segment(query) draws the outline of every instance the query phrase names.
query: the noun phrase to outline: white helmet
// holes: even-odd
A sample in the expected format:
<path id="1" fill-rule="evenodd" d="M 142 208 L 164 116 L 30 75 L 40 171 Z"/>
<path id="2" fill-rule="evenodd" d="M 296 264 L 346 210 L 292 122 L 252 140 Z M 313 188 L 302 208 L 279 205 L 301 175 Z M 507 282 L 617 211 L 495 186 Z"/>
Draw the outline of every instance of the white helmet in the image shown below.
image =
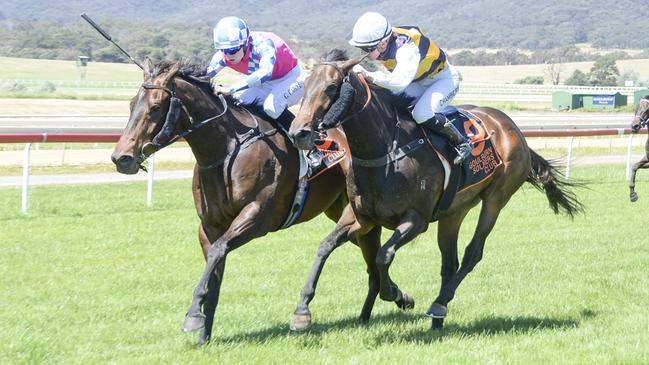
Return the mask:
<path id="1" fill-rule="evenodd" d="M 242 19 L 232 16 L 221 18 L 215 27 L 213 31 L 214 45 L 216 49 L 224 49 L 240 47 L 246 44 L 249 36 L 249 29 L 246 23 Z"/>
<path id="2" fill-rule="evenodd" d="M 348 43 L 353 46 L 358 47 L 369 47 L 376 46 L 379 42 L 392 34 L 392 28 L 390 22 L 382 15 L 376 12 L 367 12 L 359 17 L 354 26 L 352 36 Z"/>

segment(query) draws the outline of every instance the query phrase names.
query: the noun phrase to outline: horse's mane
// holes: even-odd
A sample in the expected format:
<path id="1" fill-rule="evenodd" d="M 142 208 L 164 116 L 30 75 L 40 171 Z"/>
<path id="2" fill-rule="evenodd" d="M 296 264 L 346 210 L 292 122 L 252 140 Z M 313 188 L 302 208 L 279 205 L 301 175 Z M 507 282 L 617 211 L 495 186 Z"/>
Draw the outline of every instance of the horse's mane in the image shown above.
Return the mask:
<path id="1" fill-rule="evenodd" d="M 395 106 L 400 110 L 404 110 L 408 109 L 414 99 L 410 97 L 403 93 L 395 94 L 386 89 L 377 87 L 372 89 L 376 95 Z M 345 61 L 349 60 L 346 50 L 335 48 L 325 53 L 324 53 L 321 59 L 324 62 L 330 62 Z"/>
<path id="2" fill-rule="evenodd" d="M 155 66 L 152 76 L 154 78 L 169 71 L 174 66 L 177 64 L 181 67 L 178 74 L 182 79 L 199 88 L 216 100 L 216 97 L 213 93 L 210 78 L 207 73 L 207 66 L 203 63 L 192 63 L 188 61 L 175 61 L 163 60 Z M 226 100 L 230 106 L 235 105 L 235 100 L 231 97 L 227 95 Z"/>
<path id="3" fill-rule="evenodd" d="M 341 49 L 335 48 L 325 53 L 324 53 L 321 58 L 322 61 L 327 62 L 341 61 L 345 61 L 349 60 L 349 58 L 346 51 Z"/>

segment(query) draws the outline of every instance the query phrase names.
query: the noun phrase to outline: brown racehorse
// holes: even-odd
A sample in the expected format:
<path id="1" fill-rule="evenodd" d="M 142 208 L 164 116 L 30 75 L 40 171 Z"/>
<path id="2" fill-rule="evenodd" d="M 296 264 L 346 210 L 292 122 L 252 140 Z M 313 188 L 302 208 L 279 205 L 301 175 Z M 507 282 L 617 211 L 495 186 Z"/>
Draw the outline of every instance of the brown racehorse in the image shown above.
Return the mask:
<path id="1" fill-rule="evenodd" d="M 196 160 L 192 186 L 196 209 L 200 218 L 199 239 L 207 262 L 202 276 L 194 292 L 193 300 L 182 329 L 188 331 L 202 329 L 199 343 L 209 341 L 227 254 L 255 238 L 280 229 L 288 216 L 295 196 L 299 170 L 298 152 L 283 133 L 278 133 L 276 127 L 265 117 L 253 114 L 247 109 L 235 105 L 232 99 L 214 96 L 201 68 L 197 66 L 165 62 L 155 66 L 147 59 L 144 64 L 144 83 L 130 104 L 130 115 L 128 123 L 114 150 L 112 159 L 120 173 L 135 174 L 149 155 L 182 137 L 189 143 Z M 323 212 L 332 220 L 337 220 L 348 202 L 345 190 L 345 174 L 350 165 L 346 159 L 311 182 L 305 206 L 297 224 L 309 220 Z M 368 318 L 378 291 L 378 283 L 371 285 L 360 318 Z M 346 140 L 339 130 L 330 130 L 329 135 L 348 151 Z M 367 256 L 368 271 L 376 272 L 374 256 Z M 364 242 L 362 238 L 355 242 L 363 248 Z"/>
<path id="2" fill-rule="evenodd" d="M 649 131 L 649 96 L 645 96 L 640 99 L 635 111 L 635 115 L 631 127 L 633 132 L 636 133 L 640 131 L 642 127 L 647 127 Z M 634 189 L 637 170 L 640 169 L 649 168 L 649 136 L 645 145 L 645 155 L 633 166 L 630 181 L 630 199 L 632 203 L 638 200 L 638 196 Z"/>
<path id="3" fill-rule="evenodd" d="M 321 243 L 321 247 L 293 318 L 292 328 L 302 329 L 310 326 L 310 315 L 308 307 L 319 273 L 329 253 L 347 240 L 362 237 L 371 240 L 379 239 L 377 232 L 382 226 L 395 231 L 377 254 L 376 261 L 380 274 L 380 298 L 391 302 L 405 296 L 390 279 L 388 269 L 398 249 L 426 230 L 433 219 L 434 209 L 442 193 L 445 173 L 442 163 L 436 154 L 427 148 L 420 148 L 395 162 L 387 161 L 393 148 L 423 138 L 422 131 L 412 122 L 396 122 L 400 117 L 384 91 L 370 91 L 350 69 L 363 58 L 347 60 L 342 52 L 333 50 L 324 61 L 316 66 L 305 84 L 305 94 L 301 107 L 289 132 L 297 147 L 304 149 L 312 148 L 315 131 L 342 125 L 351 149 L 352 167 L 347 177 L 347 190 L 350 201 L 336 227 Z M 529 148 L 520 130 L 508 116 L 496 109 L 477 107 L 469 111 L 480 118 L 492 133 L 491 140 L 503 162 L 489 178 L 458 193 L 455 197 L 449 209 L 438 217 L 438 244 L 442 256 L 441 275 L 442 283 L 439 294 L 426 313 L 433 318 L 433 328 L 442 327 L 448 304 L 452 299 L 460 283 L 482 258 L 485 241 L 494 226 L 500 212 L 515 192 L 527 181 L 544 192 L 555 214 L 561 209 L 571 216 L 584 209 L 573 193 L 564 189 L 572 185 L 560 177 L 554 166 Z M 458 231 L 467 213 L 478 203 L 482 203 L 477 227 L 459 267 L 457 252 Z M 387 160 L 379 166 L 368 166 L 355 161 L 375 161 L 381 159 Z"/>

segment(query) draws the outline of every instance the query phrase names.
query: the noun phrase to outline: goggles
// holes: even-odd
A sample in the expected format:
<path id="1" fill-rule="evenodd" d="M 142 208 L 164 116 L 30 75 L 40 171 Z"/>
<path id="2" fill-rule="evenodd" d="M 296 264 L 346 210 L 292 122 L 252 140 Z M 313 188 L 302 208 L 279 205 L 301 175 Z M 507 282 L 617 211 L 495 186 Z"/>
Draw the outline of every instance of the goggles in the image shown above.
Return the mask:
<path id="1" fill-rule="evenodd" d="M 377 45 L 373 45 L 371 46 L 361 46 L 357 48 L 360 48 L 363 52 L 367 53 L 370 53 L 377 49 Z"/>
<path id="2" fill-rule="evenodd" d="M 244 46 L 242 45 L 243 46 L 239 46 L 231 48 L 226 48 L 221 50 L 224 54 L 229 55 L 233 55 L 240 51 Z"/>

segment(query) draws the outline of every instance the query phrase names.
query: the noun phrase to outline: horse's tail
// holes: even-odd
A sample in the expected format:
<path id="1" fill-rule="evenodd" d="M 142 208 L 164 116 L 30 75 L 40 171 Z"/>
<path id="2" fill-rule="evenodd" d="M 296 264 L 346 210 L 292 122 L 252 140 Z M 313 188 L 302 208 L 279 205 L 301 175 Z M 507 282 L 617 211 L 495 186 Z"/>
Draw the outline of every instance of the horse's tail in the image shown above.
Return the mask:
<path id="1" fill-rule="evenodd" d="M 582 184 L 568 181 L 563 174 L 558 171 L 556 166 L 551 162 L 546 160 L 534 151 L 530 149 L 531 162 L 532 166 L 531 170 L 526 180 L 540 191 L 545 192 L 551 208 L 555 214 L 560 213 L 561 209 L 572 218 L 578 213 L 584 213 L 584 205 L 578 200 L 576 195 L 570 188 L 583 186 Z"/>

